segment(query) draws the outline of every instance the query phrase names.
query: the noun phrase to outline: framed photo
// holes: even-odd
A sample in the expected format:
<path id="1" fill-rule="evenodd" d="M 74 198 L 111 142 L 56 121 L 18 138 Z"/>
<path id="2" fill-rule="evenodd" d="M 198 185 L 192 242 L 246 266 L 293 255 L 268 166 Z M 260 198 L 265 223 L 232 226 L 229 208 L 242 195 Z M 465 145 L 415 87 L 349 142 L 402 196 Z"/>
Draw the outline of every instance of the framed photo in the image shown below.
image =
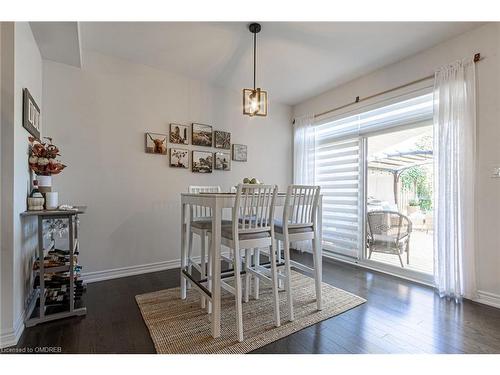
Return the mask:
<path id="1" fill-rule="evenodd" d="M 215 154 L 214 152 L 214 157 L 215 161 L 214 168 L 216 170 L 230 171 L 231 169 L 231 156 L 229 152 L 216 152 Z"/>
<path id="2" fill-rule="evenodd" d="M 238 144 L 233 144 L 232 155 L 232 160 L 235 161 L 239 161 L 246 162 L 247 160 L 247 147 L 246 145 Z"/>
<path id="3" fill-rule="evenodd" d="M 145 148 L 145 153 L 161 154 L 165 155 L 167 153 L 167 149 L 166 145 L 168 136 L 166 134 L 150 133 L 145 133 L 145 140 L 146 141 Z"/>
<path id="4" fill-rule="evenodd" d="M 171 123 L 170 125 L 169 136 L 169 141 L 170 143 L 187 145 L 188 143 L 188 126 L 186 126 L 178 124 Z"/>
<path id="5" fill-rule="evenodd" d="M 199 151 L 192 151 L 192 172 L 201 173 L 212 173 L 213 161 L 213 155 L 211 152 Z"/>
<path id="6" fill-rule="evenodd" d="M 192 126 L 192 144 L 194 145 L 201 146 L 212 147 L 212 126 L 203 124 L 193 123 Z"/>
<path id="7" fill-rule="evenodd" d="M 214 143 L 215 148 L 227 149 L 229 150 L 230 149 L 231 139 L 231 133 L 229 132 L 215 130 L 214 133 L 215 145 Z"/>
<path id="8" fill-rule="evenodd" d="M 171 167 L 188 169 L 189 167 L 189 151 L 184 149 L 180 149 L 170 148 L 170 165 Z"/>
<path id="9" fill-rule="evenodd" d="M 27 88 L 23 88 L 23 127 L 34 137 L 40 141 L 40 110 L 34 99 Z"/>

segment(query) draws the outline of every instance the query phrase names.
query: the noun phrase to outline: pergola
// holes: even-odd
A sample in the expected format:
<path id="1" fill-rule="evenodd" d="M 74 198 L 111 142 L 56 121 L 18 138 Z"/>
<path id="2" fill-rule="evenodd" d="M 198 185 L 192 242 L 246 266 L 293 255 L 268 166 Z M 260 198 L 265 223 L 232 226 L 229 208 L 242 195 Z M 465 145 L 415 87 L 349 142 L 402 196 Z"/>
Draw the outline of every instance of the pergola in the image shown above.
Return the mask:
<path id="1" fill-rule="evenodd" d="M 416 166 L 429 164 L 432 163 L 433 157 L 433 150 L 413 150 L 411 151 L 393 152 L 380 154 L 375 156 L 370 160 L 368 160 L 368 169 L 383 171 L 393 173 L 394 181 L 393 187 L 394 191 L 394 199 L 396 206 L 398 203 L 398 182 L 402 172 L 409 168 Z"/>

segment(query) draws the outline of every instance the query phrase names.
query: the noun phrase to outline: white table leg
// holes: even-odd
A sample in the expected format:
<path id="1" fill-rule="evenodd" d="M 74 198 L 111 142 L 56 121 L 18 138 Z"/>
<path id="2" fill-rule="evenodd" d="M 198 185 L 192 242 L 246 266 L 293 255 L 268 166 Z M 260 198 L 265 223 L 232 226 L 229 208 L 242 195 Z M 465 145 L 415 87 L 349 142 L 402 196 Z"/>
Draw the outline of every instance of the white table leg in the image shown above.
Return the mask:
<path id="1" fill-rule="evenodd" d="M 254 263 L 257 269 L 259 265 L 260 267 L 260 248 L 254 248 Z M 258 277 L 254 277 L 254 299 L 259 299 L 259 281 L 260 281 Z"/>
<path id="2" fill-rule="evenodd" d="M 180 299 L 186 299 L 186 293 L 187 285 L 186 280 L 182 273 L 186 266 L 186 237 L 187 233 L 186 232 L 187 228 L 186 223 L 186 209 L 187 205 L 181 202 L 181 265 L 180 278 L 181 290 Z"/>
<path id="3" fill-rule="evenodd" d="M 313 241 L 314 249 L 314 257 L 313 255 L 314 263 L 315 274 L 316 284 L 316 289 L 317 309 L 322 311 L 322 197 L 320 197 L 318 206 L 317 219 L 317 227 L 315 232 L 315 236 Z"/>
<path id="4" fill-rule="evenodd" d="M 221 257 L 220 253 L 221 249 L 221 227 L 222 209 L 219 201 L 216 197 L 214 207 L 212 207 L 212 239 L 211 243 L 212 265 L 212 301 L 213 299 L 212 308 L 212 336 L 216 338 L 220 337 L 220 333 L 221 329 L 220 325 L 221 313 Z"/>

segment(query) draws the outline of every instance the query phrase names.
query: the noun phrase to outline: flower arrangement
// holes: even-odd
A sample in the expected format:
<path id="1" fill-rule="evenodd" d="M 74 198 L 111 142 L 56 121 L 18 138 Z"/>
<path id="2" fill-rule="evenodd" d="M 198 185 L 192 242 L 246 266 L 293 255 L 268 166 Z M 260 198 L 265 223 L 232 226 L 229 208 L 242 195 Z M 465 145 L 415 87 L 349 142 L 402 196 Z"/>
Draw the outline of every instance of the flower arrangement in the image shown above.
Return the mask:
<path id="1" fill-rule="evenodd" d="M 52 143 L 52 138 L 48 137 L 44 137 L 49 141 L 46 143 L 42 143 L 33 137 L 29 137 L 30 147 L 29 165 L 31 170 L 33 170 L 37 175 L 48 176 L 59 174 L 66 166 L 57 160 L 56 157 L 60 156 L 58 147 Z"/>

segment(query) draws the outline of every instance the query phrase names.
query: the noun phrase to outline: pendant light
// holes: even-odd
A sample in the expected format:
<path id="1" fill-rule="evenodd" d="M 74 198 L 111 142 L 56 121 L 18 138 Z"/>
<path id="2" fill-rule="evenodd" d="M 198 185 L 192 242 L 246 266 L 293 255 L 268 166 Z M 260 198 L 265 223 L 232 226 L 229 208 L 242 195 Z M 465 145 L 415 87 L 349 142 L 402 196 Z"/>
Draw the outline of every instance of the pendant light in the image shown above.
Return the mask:
<path id="1" fill-rule="evenodd" d="M 261 32 L 261 25 L 257 23 L 253 23 L 249 25 L 249 30 L 253 35 L 253 45 L 254 49 L 253 54 L 253 89 L 243 89 L 243 114 L 250 116 L 267 116 L 267 110 L 268 106 L 267 99 L 267 92 L 262 90 L 261 88 L 256 88 L 256 39 L 257 33 Z"/>

